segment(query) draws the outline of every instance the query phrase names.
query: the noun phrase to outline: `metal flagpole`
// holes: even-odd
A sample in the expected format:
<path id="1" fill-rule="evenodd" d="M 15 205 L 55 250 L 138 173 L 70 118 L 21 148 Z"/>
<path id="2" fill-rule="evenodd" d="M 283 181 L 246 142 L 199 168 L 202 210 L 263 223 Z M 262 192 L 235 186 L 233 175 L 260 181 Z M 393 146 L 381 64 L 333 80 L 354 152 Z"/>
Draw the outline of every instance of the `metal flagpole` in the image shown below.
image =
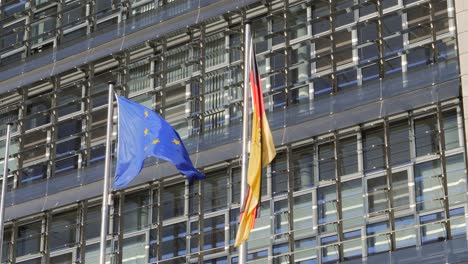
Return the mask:
<path id="1" fill-rule="evenodd" d="M 243 132 L 242 143 L 243 141 L 242 150 L 242 163 L 241 186 L 241 208 L 244 209 L 245 204 L 245 200 L 247 193 L 247 180 L 248 158 L 248 139 L 249 111 L 249 90 L 250 62 L 251 46 L 250 44 L 252 40 L 251 37 L 251 28 L 250 21 L 246 21 L 245 24 L 244 59 L 244 92 L 243 101 L 244 105 L 243 112 Z M 243 242 L 239 247 L 239 264 L 245 264 L 247 259 L 247 242 Z"/>
<path id="2" fill-rule="evenodd" d="M 5 195 L 7 190 L 8 172 L 9 147 L 10 143 L 10 136 L 12 124 L 10 122 L 7 126 L 6 142 L 4 160 L 3 177 L 1 194 L 0 207 L 0 263 L 2 263 L 2 253 L 4 229 L 4 219 L 5 199 Z"/>
<path id="3" fill-rule="evenodd" d="M 109 85 L 108 104 L 107 123 L 106 148 L 105 159 L 105 166 L 104 179 L 102 200 L 101 219 L 100 251 L 100 264 L 105 264 L 106 254 L 106 241 L 108 229 L 108 224 L 109 220 L 108 216 L 109 212 L 109 201 L 110 177 L 112 162 L 111 158 L 112 130 L 113 109 L 114 83 L 115 82 L 111 81 L 108 83 Z"/>

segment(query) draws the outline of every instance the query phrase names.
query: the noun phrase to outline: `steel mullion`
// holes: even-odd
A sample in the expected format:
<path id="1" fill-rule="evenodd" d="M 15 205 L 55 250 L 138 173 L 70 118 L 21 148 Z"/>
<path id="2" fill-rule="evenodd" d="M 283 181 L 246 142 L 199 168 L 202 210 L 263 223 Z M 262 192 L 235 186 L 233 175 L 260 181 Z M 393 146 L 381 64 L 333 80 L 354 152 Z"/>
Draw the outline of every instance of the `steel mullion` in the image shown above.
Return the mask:
<path id="1" fill-rule="evenodd" d="M 444 219 L 445 219 L 444 223 L 446 230 L 447 241 L 451 239 L 451 231 L 449 211 L 450 211 L 449 205 L 449 201 L 447 174 L 447 168 L 445 152 L 445 137 L 444 133 L 441 107 L 440 102 L 437 106 L 437 117 L 438 133 L 438 137 L 441 165 L 441 169 L 442 173 L 441 178 L 444 195 L 443 199 L 444 211 Z"/>
<path id="2" fill-rule="evenodd" d="M 338 246 L 339 260 L 344 262 L 344 248 L 343 244 L 344 240 L 343 228 L 343 224 L 342 199 L 341 176 L 341 163 L 342 159 L 338 156 L 338 151 L 340 147 L 339 140 L 336 131 L 333 136 L 334 155 L 335 173 L 335 182 L 337 202 L 336 203 L 337 217 L 338 215 L 337 228 Z"/>
<path id="3" fill-rule="evenodd" d="M 391 233 L 391 251 L 396 250 L 395 231 L 395 218 L 394 207 L 393 190 L 392 173 L 391 164 L 392 166 L 391 157 L 390 139 L 389 128 L 389 123 L 387 118 L 384 118 L 383 129 L 384 127 L 384 150 L 385 166 L 387 185 L 387 201 L 389 220 L 390 227 Z"/>

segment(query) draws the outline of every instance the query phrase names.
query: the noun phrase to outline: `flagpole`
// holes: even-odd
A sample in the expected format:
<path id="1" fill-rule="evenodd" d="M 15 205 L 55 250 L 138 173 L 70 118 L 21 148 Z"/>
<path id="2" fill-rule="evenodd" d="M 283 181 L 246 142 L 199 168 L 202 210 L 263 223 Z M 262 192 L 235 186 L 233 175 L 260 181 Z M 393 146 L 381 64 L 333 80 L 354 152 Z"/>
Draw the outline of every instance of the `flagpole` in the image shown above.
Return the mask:
<path id="1" fill-rule="evenodd" d="M 244 92 L 243 101 L 244 105 L 243 110 L 243 121 L 242 154 L 242 163 L 241 186 L 241 211 L 245 205 L 245 200 L 247 193 L 247 180 L 248 158 L 248 137 L 249 115 L 249 78 L 250 74 L 249 69 L 251 42 L 251 28 L 250 21 L 246 20 L 245 23 L 244 60 Z M 247 259 L 247 242 L 243 242 L 239 247 L 239 264 L 245 264 Z"/>
<path id="2" fill-rule="evenodd" d="M 105 161 L 105 167 L 103 189 L 102 201 L 101 218 L 101 224 L 100 247 L 100 264 L 105 264 L 106 254 L 106 241 L 108 229 L 109 215 L 109 203 L 110 175 L 112 163 L 111 154 L 112 144 L 113 108 L 114 86 L 115 82 L 112 81 L 108 82 L 109 86 L 108 101 L 107 124 L 106 146 Z"/>
<path id="3" fill-rule="evenodd" d="M 0 263 L 2 263 L 2 256 L 4 228 L 4 219 L 5 199 L 5 195 L 7 190 L 8 174 L 8 166 L 9 154 L 10 136 L 12 124 L 10 122 L 7 126 L 6 142 L 5 149 L 4 160 L 3 177 L 1 194 L 0 207 Z"/>

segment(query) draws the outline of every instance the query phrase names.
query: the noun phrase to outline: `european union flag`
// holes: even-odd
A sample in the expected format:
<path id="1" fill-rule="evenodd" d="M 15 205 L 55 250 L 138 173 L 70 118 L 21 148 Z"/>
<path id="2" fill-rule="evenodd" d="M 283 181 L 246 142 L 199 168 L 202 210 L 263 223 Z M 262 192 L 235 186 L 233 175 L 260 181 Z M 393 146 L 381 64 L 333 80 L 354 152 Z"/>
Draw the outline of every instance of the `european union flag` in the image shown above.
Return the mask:
<path id="1" fill-rule="evenodd" d="M 151 156 L 163 159 L 173 163 L 180 172 L 188 177 L 190 181 L 197 179 L 204 179 L 205 175 L 198 171 L 193 165 L 181 139 L 177 132 L 162 118 L 157 114 L 146 107 L 137 103 L 131 101 L 123 97 L 117 96 L 118 104 L 118 148 L 116 172 L 113 186 L 116 188 L 124 187 L 136 177 L 142 169 L 145 158 Z"/>

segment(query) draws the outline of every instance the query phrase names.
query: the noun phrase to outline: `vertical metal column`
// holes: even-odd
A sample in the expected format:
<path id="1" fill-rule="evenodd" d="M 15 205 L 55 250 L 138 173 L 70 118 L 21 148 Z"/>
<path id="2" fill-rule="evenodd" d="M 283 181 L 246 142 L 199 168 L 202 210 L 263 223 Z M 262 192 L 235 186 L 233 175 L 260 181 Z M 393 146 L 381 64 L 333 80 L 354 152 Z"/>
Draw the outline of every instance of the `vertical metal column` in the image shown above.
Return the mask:
<path id="1" fill-rule="evenodd" d="M 382 1 L 384 0 L 378 0 L 376 1 L 378 16 L 378 31 L 377 29 L 378 35 L 377 43 L 379 55 L 379 78 L 382 78 L 381 79 L 385 77 L 384 48 L 383 39 L 383 23 L 382 19 L 383 15 L 383 10 Z"/>
<path id="2" fill-rule="evenodd" d="M 446 233 L 447 236 L 446 239 L 449 240 L 451 239 L 451 229 L 449 213 L 450 211 L 449 207 L 448 192 L 447 169 L 445 151 L 445 137 L 444 133 L 442 115 L 440 102 L 437 106 L 437 117 L 439 144 L 439 150 L 441 162 L 441 167 L 442 175 L 440 176 L 443 190 L 444 197 L 442 199 L 444 210 L 444 214 Z"/>
<path id="3" fill-rule="evenodd" d="M 393 251 L 396 249 L 395 232 L 395 218 L 393 196 L 393 190 L 392 171 L 391 167 L 392 165 L 391 158 L 391 154 L 389 128 L 389 123 L 387 118 L 384 118 L 383 129 L 384 127 L 384 153 L 385 165 L 387 189 L 385 190 L 387 194 L 387 199 L 388 213 L 390 225 L 391 235 L 391 246 L 390 250 Z"/>
<path id="4" fill-rule="evenodd" d="M 7 190 L 8 174 L 9 174 L 8 170 L 9 150 L 10 143 L 11 129 L 12 125 L 10 122 L 7 126 L 7 132 L 5 142 L 6 140 L 5 146 L 4 163 L 3 174 L 2 187 L 0 201 L 0 263 L 2 263 L 2 253 L 4 229 L 4 222 L 5 200 L 5 195 Z"/>
<path id="5" fill-rule="evenodd" d="M 342 167 L 341 163 L 342 159 L 338 156 L 340 145 L 336 130 L 333 137 L 334 143 L 335 172 L 335 178 L 337 203 L 336 201 L 337 219 L 338 217 L 337 226 L 338 248 L 339 260 L 344 262 L 344 249 L 343 244 L 344 240 L 343 229 L 342 195 L 341 177 L 342 173 L 341 169 Z"/>
<path id="6" fill-rule="evenodd" d="M 108 205 L 110 198 L 110 173 L 112 164 L 111 155 L 112 133 L 113 106 L 114 86 L 115 82 L 109 82 L 108 104 L 107 119 L 106 151 L 105 160 L 105 167 L 103 187 L 102 203 L 101 216 L 101 223 L 100 246 L 100 251 L 99 264 L 105 264 L 107 234 L 108 232 L 109 205 Z"/>

